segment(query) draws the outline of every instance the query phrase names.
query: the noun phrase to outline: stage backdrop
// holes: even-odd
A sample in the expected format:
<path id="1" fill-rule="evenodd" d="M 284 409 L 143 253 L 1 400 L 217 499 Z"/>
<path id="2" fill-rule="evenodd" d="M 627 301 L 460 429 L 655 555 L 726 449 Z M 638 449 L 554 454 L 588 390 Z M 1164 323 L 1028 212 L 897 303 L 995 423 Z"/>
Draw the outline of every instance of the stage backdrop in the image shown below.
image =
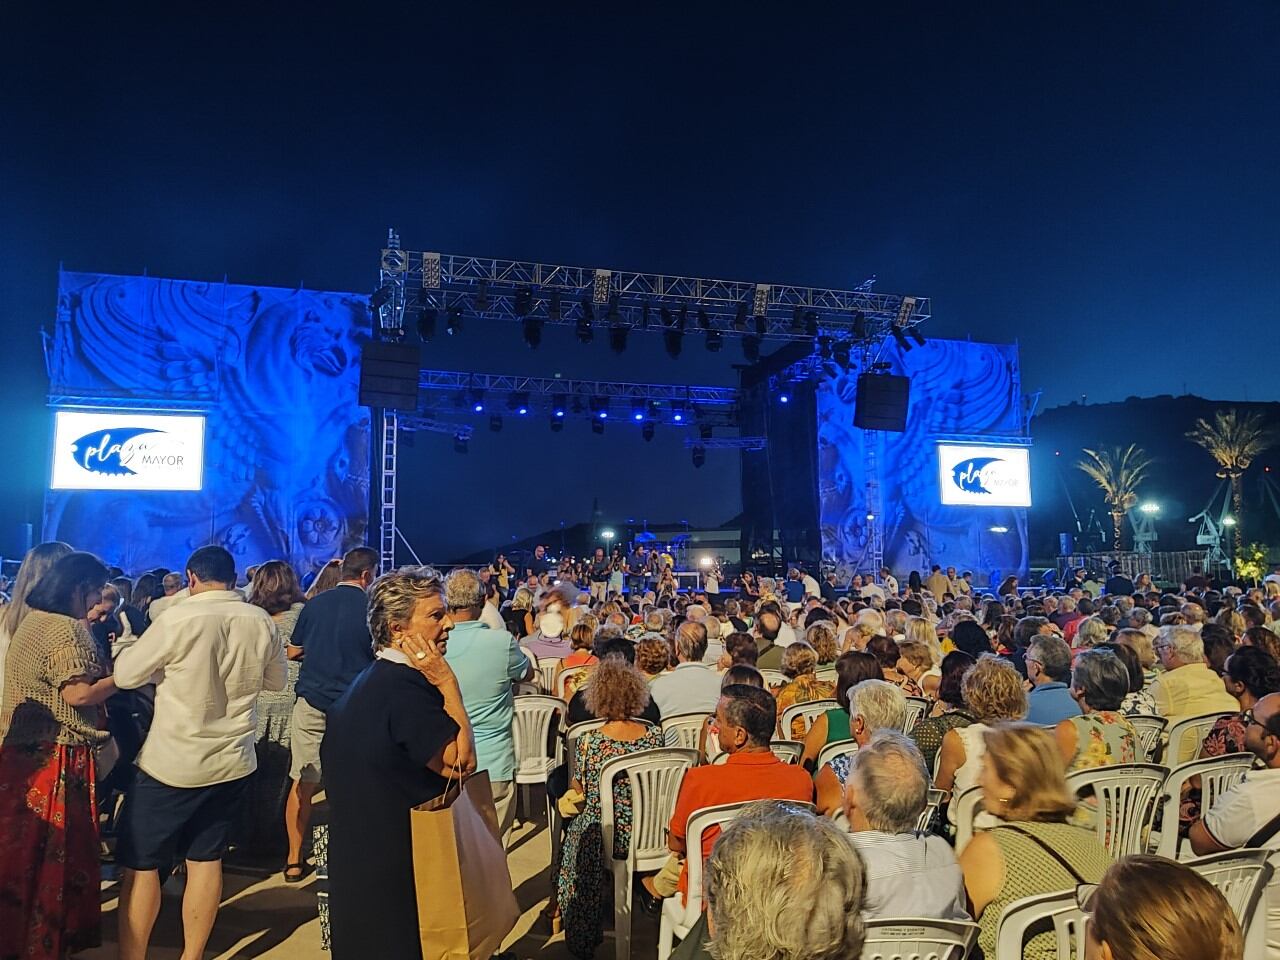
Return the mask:
<path id="1" fill-rule="evenodd" d="M 890 372 L 910 377 L 910 407 L 904 433 L 868 432 L 853 427 L 857 370 L 845 375 L 832 369 L 817 389 L 820 520 L 824 561 L 852 571 L 870 572 L 867 472 L 875 468 L 880 478 L 885 563 L 902 579 L 913 569 L 927 571 L 932 563 L 971 570 L 977 583 L 984 586 L 994 577 L 1026 573 L 1028 562 L 1026 510 L 1018 507 L 942 506 L 937 449 L 938 441 L 994 442 L 1018 440 L 1021 430 L 1021 401 L 1017 346 L 931 339 L 927 344 L 905 353 L 891 343 L 879 359 L 890 364 Z"/>
<path id="2" fill-rule="evenodd" d="M 200 413 L 206 417 L 202 488 L 194 491 L 48 490 L 45 503 L 44 539 L 63 539 L 135 574 L 158 565 L 178 569 L 191 549 L 210 543 L 225 545 L 236 557 L 238 569 L 273 558 L 290 560 L 301 573 L 363 540 L 368 519 L 369 411 L 357 405 L 359 348 L 368 331 L 367 304 L 356 295 L 148 278 L 62 273 L 55 335 L 48 351 L 53 409 L 92 408 L 119 411 Z"/>

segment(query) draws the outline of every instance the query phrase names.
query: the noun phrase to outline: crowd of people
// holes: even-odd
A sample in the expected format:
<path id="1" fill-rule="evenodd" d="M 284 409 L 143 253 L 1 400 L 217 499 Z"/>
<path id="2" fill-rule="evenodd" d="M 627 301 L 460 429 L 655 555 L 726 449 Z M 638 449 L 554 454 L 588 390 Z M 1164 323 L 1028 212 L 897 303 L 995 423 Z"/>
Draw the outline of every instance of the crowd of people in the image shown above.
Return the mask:
<path id="1" fill-rule="evenodd" d="M 154 571 L 132 580 L 62 543 L 31 550 L 0 613 L 0 957 L 64 957 L 99 940 L 100 825 L 110 821 L 120 876 L 119 956 L 144 958 L 167 876 L 183 870 L 184 957 L 200 957 L 218 916 L 224 855 L 243 838 L 243 808 L 256 802 L 262 713 L 284 702 L 290 767 L 277 812 L 285 882 L 306 880 L 311 807 L 321 787 L 328 806 L 332 952 L 343 959 L 379 942 L 383 956 L 420 956 L 408 812 L 475 770 L 487 771 L 503 842 L 515 824 L 515 693 L 532 682 L 563 698 L 564 722 L 602 721 L 570 742 L 570 758 L 546 780 L 564 822 L 546 919 L 576 957 L 593 957 L 609 922 L 609 861 L 628 846 L 633 806 L 625 777 L 613 786 L 613 851 L 605 850 L 601 769 L 611 759 L 665 746 L 663 719 L 698 717 L 700 764 L 687 771 L 669 816 L 669 863 L 639 883 L 640 906 L 655 913 L 665 898 L 687 896 L 690 856 L 706 860 L 706 914 L 676 949 L 682 957 L 794 959 L 857 956 L 867 919 L 908 916 L 977 921 L 982 952 L 992 958 L 1000 912 L 1018 898 L 1081 887 L 1092 957 L 1240 957 L 1241 928 L 1219 893 L 1191 869 L 1152 856 L 1111 857 L 1091 823 L 1096 812 L 1068 792 L 1068 773 L 1147 757 L 1133 718 L 1223 714 L 1204 739 L 1165 763 L 1249 752 L 1257 769 L 1207 804 L 1190 784 L 1175 829 L 1191 853 L 1280 846 L 1280 575 L 1256 589 L 1218 588 L 1202 578 L 1164 589 L 1115 575 L 1092 591 L 1074 578 L 1063 590 L 1020 590 L 1015 580 L 988 594 L 952 568 L 909 572 L 903 585 L 887 570 L 845 586 L 793 567 L 783 579 L 744 573 L 731 590 L 678 591 L 663 582 L 671 566 L 615 548 L 573 571 L 557 571 L 540 547 L 520 571 L 502 555 L 482 569 L 379 571 L 377 551 L 358 546 L 302 582 L 286 563 L 271 560 L 241 575 L 222 547 L 196 549 L 180 572 Z M 705 806 L 753 804 L 691 852 L 688 817 Z M 981 788 L 980 830 L 958 854 L 953 848 L 960 794 Z M 1280 879 L 1260 914 L 1271 958 L 1280 957 Z M 1051 933 L 1030 939 L 1025 957 L 1057 956 Z M 811 702 L 816 716 L 783 720 L 784 709 Z M 774 747 L 793 740 L 796 763 Z"/>

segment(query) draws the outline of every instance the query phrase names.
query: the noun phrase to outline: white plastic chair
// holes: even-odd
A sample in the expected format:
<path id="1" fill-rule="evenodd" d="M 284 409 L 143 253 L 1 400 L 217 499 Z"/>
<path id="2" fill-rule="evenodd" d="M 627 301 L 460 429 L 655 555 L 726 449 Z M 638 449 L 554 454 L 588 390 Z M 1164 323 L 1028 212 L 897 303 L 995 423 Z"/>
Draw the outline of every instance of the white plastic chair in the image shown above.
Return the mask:
<path id="1" fill-rule="evenodd" d="M 771 741 L 770 746 L 771 750 L 780 761 L 787 764 L 799 764 L 804 746 L 802 741 L 780 739 Z"/>
<path id="2" fill-rule="evenodd" d="M 926 806 L 918 819 L 916 828 L 918 832 L 928 832 L 934 818 L 945 796 L 945 792 L 934 788 L 929 788 L 927 796 Z"/>
<path id="3" fill-rule="evenodd" d="M 1056 939 L 1059 960 L 1083 960 L 1085 953 L 1085 916 L 1077 905 L 1075 889 L 1066 891 L 1037 895 L 1017 900 L 1006 906 L 998 921 L 996 937 L 996 958 L 1015 960 L 1024 956 L 1024 944 L 1036 927 L 1051 927 Z"/>
<path id="4" fill-rule="evenodd" d="M 661 724 L 667 746 L 698 750 L 701 733 L 706 724 L 707 713 L 686 713 L 663 718 Z"/>
<path id="5" fill-rule="evenodd" d="M 615 940 L 615 960 L 629 960 L 631 947 L 631 916 L 633 876 L 638 871 L 656 871 L 664 865 L 670 853 L 666 833 L 684 774 L 699 759 L 696 750 L 677 748 L 657 748 L 614 758 L 602 765 L 600 776 L 602 841 L 605 856 L 611 867 L 614 882 Z M 626 858 L 614 859 L 614 782 L 623 777 L 629 780 L 631 788 L 632 826 Z"/>
<path id="6" fill-rule="evenodd" d="M 591 667 L 583 665 L 565 668 L 561 673 L 555 683 L 555 695 L 567 702 L 570 698 L 567 692 L 569 682 L 576 676 L 590 671 Z"/>
<path id="7" fill-rule="evenodd" d="M 1147 762 L 1157 762 L 1159 758 L 1161 739 L 1168 724 L 1167 719 L 1158 716 L 1142 715 L 1134 715 L 1127 718 L 1138 733 L 1141 740 Z"/>
<path id="8" fill-rule="evenodd" d="M 980 785 L 975 785 L 966 789 L 957 796 L 953 796 L 951 803 L 956 808 L 955 825 L 955 851 L 958 856 L 975 834 L 975 821 L 982 808 L 983 791 Z"/>
<path id="9" fill-rule="evenodd" d="M 563 762 L 567 763 L 568 782 L 572 783 L 576 778 L 576 740 L 584 734 L 602 727 L 608 721 L 599 719 L 576 722 L 565 731 Z"/>
<path id="10" fill-rule="evenodd" d="M 837 757 L 857 752 L 858 746 L 857 742 L 851 739 L 830 742 L 820 749 L 816 762 L 816 770 L 821 770 L 824 765 Z"/>
<path id="11" fill-rule="evenodd" d="M 925 697 L 905 696 L 906 710 L 902 732 L 909 733 L 914 727 L 917 722 L 928 714 L 934 704 Z"/>
<path id="12" fill-rule="evenodd" d="M 1096 801 L 1094 821 L 1097 838 L 1116 858 L 1142 852 L 1154 821 L 1160 793 L 1168 773 L 1165 767 L 1153 764 L 1115 764 L 1075 771 L 1066 777 L 1068 788 L 1077 799 L 1091 790 Z"/>
<path id="13" fill-rule="evenodd" d="M 837 682 L 838 676 L 836 669 L 833 665 L 829 667 L 823 667 L 815 669 L 815 675 L 818 680 L 824 680 L 833 683 Z"/>
<path id="14" fill-rule="evenodd" d="M 513 720 L 512 727 L 516 761 L 514 779 L 517 790 L 525 794 L 523 808 L 527 815 L 531 806 L 528 800 L 528 788 L 535 784 L 546 784 L 549 773 L 558 764 L 559 746 L 556 736 L 565 711 L 565 704 L 558 698 L 537 694 L 514 697 Z M 548 826 L 552 823 L 552 802 L 547 796 Z M 553 834 L 551 850 L 554 865 L 555 843 Z"/>
<path id="15" fill-rule="evenodd" d="M 532 681 L 518 681 L 513 684 L 513 695 L 517 697 L 542 695 L 543 691 L 539 683 Z"/>
<path id="16" fill-rule="evenodd" d="M 701 854 L 704 834 L 715 827 L 721 827 L 730 822 L 747 803 L 742 802 L 712 806 L 695 811 L 689 818 L 686 831 L 686 847 L 690 854 L 685 862 L 688 875 L 688 891 L 686 900 L 683 904 L 679 893 L 664 900 L 662 906 L 657 953 L 659 960 L 668 960 L 676 938 L 683 940 L 701 916 L 703 885 L 702 877 L 704 864 Z"/>
<path id="17" fill-rule="evenodd" d="M 1232 712 L 1217 712 L 1187 717 L 1171 725 L 1168 730 L 1168 739 L 1162 761 L 1170 768 L 1194 760 L 1199 752 L 1199 748 L 1205 737 L 1219 719 L 1237 715 Z"/>
<path id="18" fill-rule="evenodd" d="M 1161 794 L 1162 818 L 1156 853 L 1169 859 L 1179 859 L 1179 841 L 1178 830 L 1182 791 L 1187 782 L 1199 775 L 1201 783 L 1201 812 L 1210 810 L 1220 795 L 1239 782 L 1252 767 L 1254 756 L 1248 753 L 1237 753 L 1194 761 L 1176 766 L 1167 775 Z"/>
<path id="19" fill-rule="evenodd" d="M 1211 882 L 1224 896 L 1237 916 L 1245 941 L 1244 960 L 1262 960 L 1266 955 L 1266 934 L 1267 926 L 1265 913 L 1260 923 L 1252 922 L 1257 918 L 1261 901 L 1273 874 L 1273 868 L 1267 861 L 1273 851 L 1265 849 L 1242 849 L 1217 853 L 1186 861 L 1186 865 Z"/>
<path id="20" fill-rule="evenodd" d="M 799 717 L 803 719 L 803 734 L 806 734 L 817 718 L 830 710 L 836 709 L 840 706 L 835 699 L 822 699 L 794 705 L 785 709 L 782 713 L 779 730 L 788 737 L 792 734 L 792 720 Z"/>
<path id="21" fill-rule="evenodd" d="M 769 669 L 760 669 L 760 670 L 766 689 L 772 690 L 789 682 L 789 678 L 779 670 Z"/>
<path id="22" fill-rule="evenodd" d="M 922 918 L 886 918 L 867 920 L 861 960 L 963 960 L 968 956 L 977 940 L 980 928 L 976 923 Z"/>
<path id="23" fill-rule="evenodd" d="M 543 690 L 553 696 L 555 692 L 555 674 L 562 658 L 552 657 L 545 657 L 536 659 L 538 678 Z"/>

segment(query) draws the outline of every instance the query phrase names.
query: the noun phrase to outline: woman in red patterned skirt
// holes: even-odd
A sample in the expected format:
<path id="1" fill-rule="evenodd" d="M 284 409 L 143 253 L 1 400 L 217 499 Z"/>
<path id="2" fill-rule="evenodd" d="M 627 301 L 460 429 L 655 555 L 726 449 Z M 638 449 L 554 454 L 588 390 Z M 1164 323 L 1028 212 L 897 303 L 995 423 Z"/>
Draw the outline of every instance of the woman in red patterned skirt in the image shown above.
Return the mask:
<path id="1" fill-rule="evenodd" d="M 10 641 L 0 708 L 0 874 L 0 958 L 20 957 L 24 960 L 57 960 L 99 943 L 99 857 L 95 800 L 94 748 L 107 739 L 102 703 L 116 690 L 84 622 L 98 601 L 108 570 L 88 553 L 71 553 L 56 562 L 25 598 L 30 611 Z"/>

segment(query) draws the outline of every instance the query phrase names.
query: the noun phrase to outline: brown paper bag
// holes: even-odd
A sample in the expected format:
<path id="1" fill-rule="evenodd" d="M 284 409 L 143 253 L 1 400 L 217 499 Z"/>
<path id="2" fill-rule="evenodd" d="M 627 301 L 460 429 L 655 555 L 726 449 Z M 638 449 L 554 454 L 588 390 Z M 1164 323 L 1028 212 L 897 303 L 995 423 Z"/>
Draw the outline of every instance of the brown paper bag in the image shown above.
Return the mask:
<path id="1" fill-rule="evenodd" d="M 500 836 L 488 773 L 483 771 L 467 778 L 459 785 L 453 785 L 441 796 L 410 811 L 416 895 L 423 960 L 488 960 L 497 950 L 520 916 Z"/>

